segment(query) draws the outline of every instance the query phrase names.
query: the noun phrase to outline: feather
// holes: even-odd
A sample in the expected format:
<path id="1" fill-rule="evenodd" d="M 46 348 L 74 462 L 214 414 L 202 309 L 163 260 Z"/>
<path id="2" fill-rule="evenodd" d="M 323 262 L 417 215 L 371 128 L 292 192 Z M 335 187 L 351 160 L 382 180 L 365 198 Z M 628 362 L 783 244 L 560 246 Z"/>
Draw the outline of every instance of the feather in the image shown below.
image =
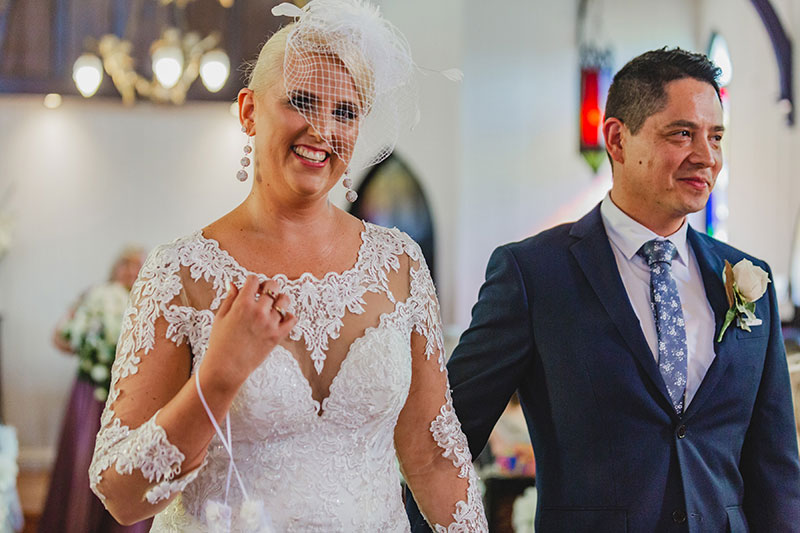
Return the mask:
<path id="1" fill-rule="evenodd" d="M 302 9 L 298 7 L 294 4 L 289 2 L 284 2 L 272 8 L 271 12 L 273 16 L 285 16 L 295 18 L 301 17 L 305 13 Z"/>

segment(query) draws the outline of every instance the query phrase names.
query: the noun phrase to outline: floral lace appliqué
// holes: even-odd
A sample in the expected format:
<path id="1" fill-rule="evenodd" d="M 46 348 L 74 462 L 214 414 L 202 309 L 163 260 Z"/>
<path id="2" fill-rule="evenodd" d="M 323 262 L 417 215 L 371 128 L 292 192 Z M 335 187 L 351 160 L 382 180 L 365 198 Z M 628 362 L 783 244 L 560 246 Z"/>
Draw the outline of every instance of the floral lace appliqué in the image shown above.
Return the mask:
<path id="1" fill-rule="evenodd" d="M 311 389 L 293 354 L 280 345 L 243 384 L 230 410 L 232 448 L 249 493 L 265 503 L 265 511 L 280 532 L 374 531 L 408 533 L 410 528 L 403 508 L 393 437 L 398 417 L 408 397 L 412 374 L 411 334 L 425 336 L 425 356 L 444 353 L 438 305 L 431 277 L 418 246 L 402 232 L 365 224 L 356 266 L 342 273 L 330 273 L 319 280 L 309 274 L 292 281 L 281 275 L 274 277 L 291 300 L 290 310 L 300 318 L 290 338 L 303 341 L 318 373 L 322 370 L 329 341 L 337 338 L 349 314 L 366 314 L 365 294 L 383 294 L 395 306 L 352 343 L 322 406 L 313 400 Z M 173 499 L 154 519 L 152 532 L 211 531 L 215 522 L 229 524 L 231 532 L 249 531 L 256 513 L 232 512 L 229 523 L 206 504 L 225 500 L 228 458 L 218 437 L 212 438 L 204 465 L 188 473 L 180 472 L 184 456 L 153 418 L 134 430 L 125 425 L 112 409 L 126 378 L 137 373 L 142 358 L 154 356 L 156 319 L 166 321 L 166 338 L 176 345 L 189 344 L 195 370 L 205 354 L 214 317 L 230 283 L 241 285 L 249 273 L 212 240 L 198 232 L 157 249 L 148 259 L 131 293 L 132 304 L 126 313 L 108 399 L 90 473 L 92 487 L 96 493 L 104 471 L 112 467 L 124 474 L 139 469 L 153 484 L 145 495 L 150 503 Z M 442 531 L 485 531 L 480 496 L 466 443 L 452 409 L 448 393 L 447 403 L 431 426 L 436 441 L 461 477 L 470 479 L 466 499 L 455 504 L 454 523 Z M 176 304 L 187 280 L 201 281 L 211 291 L 209 309 L 196 309 Z M 408 299 L 397 302 L 388 282 L 399 272 L 404 253 L 411 260 Z M 241 509 L 244 504 L 239 489 L 230 489 L 229 508 Z M 438 369 L 443 372 L 444 360 L 439 354 Z"/>
<path id="2" fill-rule="evenodd" d="M 477 477 L 473 468 L 471 455 L 467 441 L 453 408 L 449 388 L 446 393 L 446 403 L 442 406 L 439 416 L 431 423 L 430 430 L 434 439 L 443 451 L 442 456 L 451 460 L 453 464 L 459 471 L 458 478 L 469 479 L 468 484 L 467 500 L 457 502 L 456 511 L 453 515 L 454 521 L 447 527 L 434 523 L 435 533 L 484 533 L 488 531 L 488 525 L 485 516 Z"/>
<path id="3" fill-rule="evenodd" d="M 134 431 L 129 430 L 116 419 L 109 430 L 104 433 L 102 443 L 99 437 L 96 446 L 96 456 L 90 469 L 90 482 L 93 489 L 102 500 L 104 496 L 95 488 L 101 479 L 100 473 L 113 464 L 119 474 L 129 474 L 138 469 L 146 479 L 157 484 L 151 491 L 163 494 L 162 482 L 167 486 L 172 479 L 180 473 L 180 466 L 185 458 L 178 448 L 169 442 L 165 430 L 156 423 L 157 412 L 152 418 Z M 116 440 L 113 444 L 108 445 L 105 440 Z M 98 446 L 103 453 L 97 454 Z"/>

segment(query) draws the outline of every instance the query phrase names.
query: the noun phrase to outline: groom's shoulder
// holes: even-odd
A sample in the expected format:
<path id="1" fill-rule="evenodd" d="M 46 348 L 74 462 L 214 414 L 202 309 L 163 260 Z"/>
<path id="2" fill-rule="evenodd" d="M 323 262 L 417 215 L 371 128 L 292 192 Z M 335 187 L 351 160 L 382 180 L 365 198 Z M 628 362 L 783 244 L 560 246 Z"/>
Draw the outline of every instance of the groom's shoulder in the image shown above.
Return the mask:
<path id="1" fill-rule="evenodd" d="M 566 259 L 568 255 L 569 245 L 575 240 L 569 235 L 574 222 L 553 227 L 519 241 L 511 242 L 498 247 L 492 255 L 498 259 L 506 254 L 510 254 L 519 265 L 528 265 L 528 268 L 550 268 L 555 264 L 559 264 L 561 258 Z"/>
<path id="2" fill-rule="evenodd" d="M 731 245 L 721 241 L 713 237 L 701 232 L 694 231 L 696 239 L 696 243 L 709 249 L 716 255 L 722 259 L 726 260 L 732 264 L 735 264 L 744 259 L 751 261 L 754 264 L 763 268 L 768 269 L 768 264 L 763 260 L 745 252 Z"/>
<path id="3" fill-rule="evenodd" d="M 544 250 L 554 251 L 558 249 L 567 249 L 570 243 L 574 240 L 570 235 L 574 222 L 559 225 L 540 232 L 536 234 L 519 241 L 509 243 L 503 246 L 509 249 L 512 253 L 519 254 L 525 254 L 533 252 L 539 253 Z"/>

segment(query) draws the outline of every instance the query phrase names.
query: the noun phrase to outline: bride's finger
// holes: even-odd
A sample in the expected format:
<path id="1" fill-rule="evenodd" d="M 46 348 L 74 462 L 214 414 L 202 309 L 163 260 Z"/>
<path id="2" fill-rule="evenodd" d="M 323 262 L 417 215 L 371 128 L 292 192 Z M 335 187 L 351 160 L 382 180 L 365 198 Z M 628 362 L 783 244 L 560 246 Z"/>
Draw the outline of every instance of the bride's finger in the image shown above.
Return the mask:
<path id="1" fill-rule="evenodd" d="M 218 315 L 221 316 L 225 315 L 230 309 L 238 293 L 238 288 L 232 282 L 228 282 L 228 290 L 226 295 L 218 311 Z"/>
<path id="2" fill-rule="evenodd" d="M 277 305 L 273 305 L 272 309 L 280 315 L 281 319 L 281 321 L 285 319 L 287 315 L 287 311 L 284 310 L 281 306 Z"/>
<path id="3" fill-rule="evenodd" d="M 298 318 L 291 313 L 287 311 L 285 315 L 281 320 L 278 325 L 278 331 L 279 335 L 284 336 L 288 335 L 292 328 L 297 324 Z"/>
<path id="4" fill-rule="evenodd" d="M 290 301 L 287 295 L 280 293 L 282 294 L 278 294 L 272 306 L 272 310 L 276 312 L 280 317 L 280 322 L 284 322 L 289 314 L 287 310 L 289 305 Z"/>
<path id="5" fill-rule="evenodd" d="M 240 295 L 246 299 L 255 300 L 257 292 L 261 284 L 258 279 L 256 275 L 248 275 L 243 286 L 239 290 Z"/>
<path id="6" fill-rule="evenodd" d="M 274 280 L 265 280 L 260 286 L 259 291 L 262 296 L 265 311 L 268 313 L 282 294 L 280 289 L 280 285 Z"/>

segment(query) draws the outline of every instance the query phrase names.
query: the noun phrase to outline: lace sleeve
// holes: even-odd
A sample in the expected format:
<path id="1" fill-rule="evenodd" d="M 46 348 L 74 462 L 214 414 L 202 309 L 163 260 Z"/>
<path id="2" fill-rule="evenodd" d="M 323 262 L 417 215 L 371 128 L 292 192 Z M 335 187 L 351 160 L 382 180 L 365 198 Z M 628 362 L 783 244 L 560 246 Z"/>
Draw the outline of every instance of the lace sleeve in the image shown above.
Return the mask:
<path id="1" fill-rule="evenodd" d="M 117 473 L 127 476 L 138 471 L 150 484 L 143 497 L 151 504 L 167 499 L 184 488 L 199 473 L 199 467 L 186 474 L 181 471 L 185 455 L 170 442 L 165 431 L 158 423 L 159 409 L 172 398 L 189 377 L 191 354 L 185 338 L 192 335 L 190 308 L 177 305 L 183 288 L 179 274 L 180 266 L 174 247 L 167 245 L 155 249 L 147 259 L 131 292 L 131 300 L 123 318 L 121 334 L 113 367 L 109 395 L 101 420 L 101 428 L 97 436 L 93 459 L 89 469 L 90 486 L 97 496 L 105 502 L 103 476 L 113 466 Z"/>
<path id="2" fill-rule="evenodd" d="M 417 245 L 413 244 L 407 253 L 411 259 L 409 304 L 412 318 L 412 381 L 408 399 L 399 417 L 395 435 L 395 441 L 402 470 L 423 514 L 436 533 L 463 532 L 487 532 L 488 528 L 476 474 L 474 470 L 468 444 L 452 405 L 444 358 L 444 350 L 438 301 L 430 274 Z"/>

